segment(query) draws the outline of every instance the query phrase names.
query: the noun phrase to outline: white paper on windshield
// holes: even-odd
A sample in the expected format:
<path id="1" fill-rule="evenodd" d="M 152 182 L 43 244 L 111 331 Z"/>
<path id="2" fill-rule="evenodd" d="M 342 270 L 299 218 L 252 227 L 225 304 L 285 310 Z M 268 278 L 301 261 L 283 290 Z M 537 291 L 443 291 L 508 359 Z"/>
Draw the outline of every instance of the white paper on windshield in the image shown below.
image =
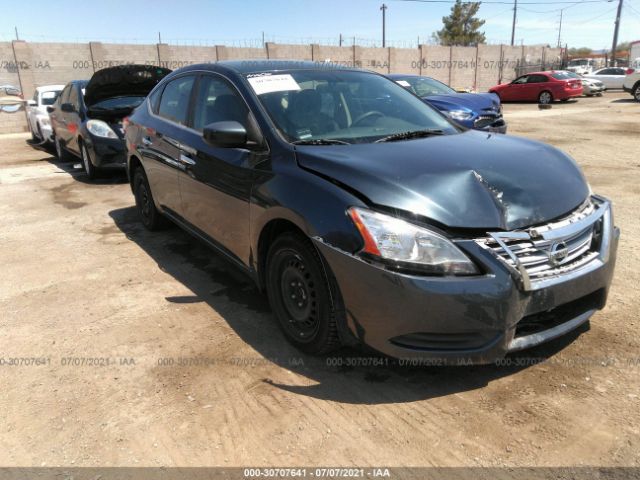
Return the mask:
<path id="1" fill-rule="evenodd" d="M 409 87 L 411 86 L 410 83 L 404 80 L 397 80 L 396 83 L 404 87 Z"/>
<path id="2" fill-rule="evenodd" d="M 248 81 L 257 95 L 282 91 L 296 91 L 300 90 L 300 87 L 293 77 L 289 74 L 280 74 L 278 75 L 261 76 L 248 78 Z"/>

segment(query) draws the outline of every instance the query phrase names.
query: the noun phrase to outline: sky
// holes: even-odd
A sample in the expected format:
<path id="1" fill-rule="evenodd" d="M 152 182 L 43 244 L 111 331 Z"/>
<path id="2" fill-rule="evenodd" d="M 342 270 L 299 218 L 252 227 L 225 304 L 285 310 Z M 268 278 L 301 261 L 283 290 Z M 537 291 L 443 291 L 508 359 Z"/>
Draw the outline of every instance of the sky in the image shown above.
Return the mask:
<path id="1" fill-rule="evenodd" d="M 261 46 L 263 31 L 266 40 L 281 43 L 337 43 L 341 33 L 345 37 L 344 44 L 351 45 L 355 36 L 360 45 L 381 45 L 381 0 L 157 0 L 153 1 L 131 0 L 113 0 L 97 2 L 26 0 L 17 9 L 14 1 L 0 0 L 0 42 L 15 39 L 14 27 L 17 27 L 20 38 L 29 41 L 60 41 L 79 42 L 96 41 L 126 43 L 156 43 L 159 31 L 164 43 L 199 45 L 224 44 L 242 46 Z M 561 42 L 571 47 L 588 47 L 599 50 L 611 48 L 617 0 L 599 0 L 592 3 L 555 3 L 551 0 L 520 0 L 515 43 L 557 45 L 561 7 L 563 14 Z M 452 4 L 399 0 L 383 0 L 386 4 L 387 46 L 414 47 L 420 38 L 424 44 L 442 26 L 442 17 L 449 13 Z M 489 44 L 510 43 L 513 7 L 508 0 L 490 0 L 503 3 L 481 4 L 479 17 L 486 20 L 483 30 Z M 619 41 L 640 40 L 640 0 L 624 0 Z M 533 6 L 525 2 L 540 2 Z"/>

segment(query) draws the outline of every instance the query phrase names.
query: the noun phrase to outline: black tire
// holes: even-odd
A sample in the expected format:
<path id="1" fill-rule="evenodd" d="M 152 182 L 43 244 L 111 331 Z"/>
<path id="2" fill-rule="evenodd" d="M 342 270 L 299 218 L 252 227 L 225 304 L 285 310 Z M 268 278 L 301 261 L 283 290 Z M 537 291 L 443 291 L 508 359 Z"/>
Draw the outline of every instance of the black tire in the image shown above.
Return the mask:
<path id="1" fill-rule="evenodd" d="M 141 221 L 144 226 L 147 230 L 154 231 L 159 230 L 166 226 L 166 220 L 156 208 L 147 178 L 142 167 L 135 169 L 133 180 L 136 208 Z"/>
<path id="2" fill-rule="evenodd" d="M 570 100 L 567 98 L 565 99 L 561 99 L 561 102 L 567 102 Z"/>
<path id="3" fill-rule="evenodd" d="M 270 304 L 288 341 L 301 351 L 314 355 L 324 354 L 341 347 L 336 324 L 344 319 L 344 310 L 338 288 L 330 271 L 311 242 L 301 234 L 290 232 L 283 234 L 275 240 L 269 249 L 266 265 L 266 288 Z"/>
<path id="4" fill-rule="evenodd" d="M 549 104 L 553 102 L 553 95 L 548 91 L 544 91 L 539 94 L 538 101 L 538 103 L 544 105 Z"/>
<path id="5" fill-rule="evenodd" d="M 640 102 L 640 83 L 638 83 L 635 87 L 632 93 L 633 96 L 636 101 Z"/>
<path id="6" fill-rule="evenodd" d="M 70 161 L 72 158 L 71 154 L 64 148 L 64 147 L 57 136 L 54 139 L 54 140 L 56 155 L 59 161 L 65 161 L 63 162 Z"/>
<path id="7" fill-rule="evenodd" d="M 86 175 L 91 181 L 97 177 L 98 171 L 96 167 L 93 164 L 90 158 L 87 148 L 83 142 L 79 142 L 81 157 L 82 165 Z"/>

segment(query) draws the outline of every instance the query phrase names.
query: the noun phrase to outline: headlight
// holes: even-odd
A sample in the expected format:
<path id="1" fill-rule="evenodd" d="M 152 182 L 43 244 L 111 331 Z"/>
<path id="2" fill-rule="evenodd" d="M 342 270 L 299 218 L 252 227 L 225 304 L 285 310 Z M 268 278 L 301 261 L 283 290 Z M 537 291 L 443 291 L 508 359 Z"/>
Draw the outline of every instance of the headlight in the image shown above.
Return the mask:
<path id="1" fill-rule="evenodd" d="M 99 120 L 92 119 L 87 122 L 86 126 L 90 133 L 99 137 L 110 138 L 116 139 L 119 137 L 116 134 L 106 122 Z"/>
<path id="2" fill-rule="evenodd" d="M 461 275 L 471 275 L 480 273 L 474 263 L 448 239 L 441 235 L 398 218 L 359 208 L 353 207 L 348 210 L 349 215 L 355 224 L 363 238 L 365 244 L 362 252 L 383 260 L 395 262 L 429 273 L 438 274 Z"/>
<path id="3" fill-rule="evenodd" d="M 458 121 L 462 121 L 470 119 L 473 115 L 473 113 L 469 111 L 465 110 L 453 110 L 451 111 L 445 112 L 448 116 L 454 120 Z"/>

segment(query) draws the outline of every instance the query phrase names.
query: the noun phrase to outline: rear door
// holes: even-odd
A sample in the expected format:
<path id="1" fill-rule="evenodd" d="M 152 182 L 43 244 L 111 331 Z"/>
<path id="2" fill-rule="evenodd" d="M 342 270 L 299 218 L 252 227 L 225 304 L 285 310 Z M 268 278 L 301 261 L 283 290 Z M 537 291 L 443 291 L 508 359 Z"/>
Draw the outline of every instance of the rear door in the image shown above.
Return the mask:
<path id="1" fill-rule="evenodd" d="M 72 84 L 67 84 L 61 93 L 55 105 L 55 110 L 50 115 L 50 119 L 56 136 L 61 139 L 64 144 L 68 140 L 68 134 L 66 120 L 65 116 L 66 112 L 61 111 L 61 104 L 68 102 L 69 94 L 71 90 Z"/>
<path id="2" fill-rule="evenodd" d="M 526 100 L 533 101 L 537 101 L 539 96 L 541 92 L 545 91 L 549 91 L 553 92 L 554 87 L 553 83 L 556 82 L 550 82 L 548 77 L 545 75 L 537 74 L 529 75 L 527 82 L 527 90 L 526 92 L 527 96 Z"/>
<path id="3" fill-rule="evenodd" d="M 183 214 L 186 220 L 233 258 L 244 264 L 249 264 L 250 239 L 249 204 L 254 172 L 252 167 L 258 159 L 266 155 L 263 151 L 244 148 L 222 148 L 213 146 L 204 141 L 202 133 L 205 126 L 219 121 L 237 121 L 247 129 L 249 139 L 259 144 L 262 137 L 244 99 L 232 84 L 221 76 L 214 73 L 203 73 L 199 80 L 194 101 L 191 128 L 182 147 L 181 158 L 186 170 L 179 175 Z"/>
<path id="4" fill-rule="evenodd" d="M 80 125 L 83 119 L 83 108 L 81 87 L 76 84 L 72 84 L 72 85 L 67 102 L 73 107 L 73 112 L 64 112 L 65 116 L 67 135 L 67 137 L 65 141 L 67 149 L 79 155 L 80 155 L 78 141 Z"/>
<path id="5" fill-rule="evenodd" d="M 196 74 L 186 74 L 178 77 L 167 83 L 161 93 L 157 104 L 151 101 L 152 112 L 150 125 L 142 132 L 140 140 L 144 167 L 155 199 L 164 211 L 180 219 L 182 215 L 182 209 L 178 176 L 179 172 L 184 171 L 184 166 L 180 159 L 181 153 L 180 142 L 185 140 L 193 87 L 196 79 Z"/>

